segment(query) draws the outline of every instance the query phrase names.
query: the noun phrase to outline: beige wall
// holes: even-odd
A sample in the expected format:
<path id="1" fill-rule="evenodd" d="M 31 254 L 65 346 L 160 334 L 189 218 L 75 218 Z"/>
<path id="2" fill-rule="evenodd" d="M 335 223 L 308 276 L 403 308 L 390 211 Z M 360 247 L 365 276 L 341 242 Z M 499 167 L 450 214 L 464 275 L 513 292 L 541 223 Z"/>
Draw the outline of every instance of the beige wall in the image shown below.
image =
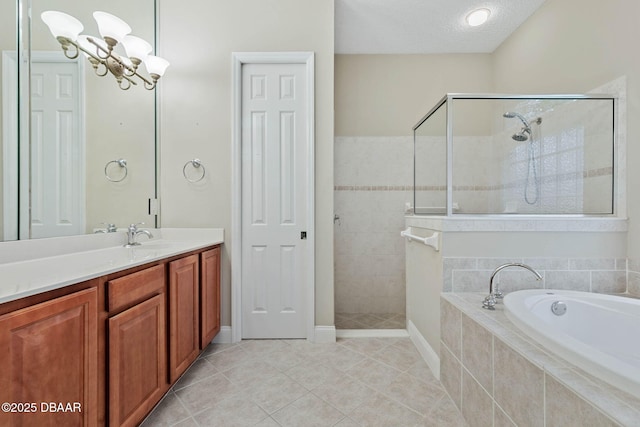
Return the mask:
<path id="1" fill-rule="evenodd" d="M 499 92 L 559 93 L 584 92 L 600 86 L 621 76 L 627 76 L 627 92 L 628 128 L 618 130 L 627 134 L 627 180 L 629 184 L 627 193 L 629 225 L 627 257 L 634 258 L 640 257 L 640 223 L 634 219 L 640 212 L 640 196 L 631 184 L 640 180 L 640 170 L 633 165 L 640 161 L 640 147 L 637 142 L 640 131 L 640 122 L 632 119 L 640 114 L 640 55 L 637 48 L 637 42 L 640 38 L 640 28 L 635 20 L 640 12 L 640 3 L 621 0 L 603 2 L 595 0 L 549 0 L 493 53 L 495 72 L 495 90 Z"/>
<path id="2" fill-rule="evenodd" d="M 222 325 L 231 325 L 230 252 L 234 242 L 230 241 L 231 217 L 231 83 L 231 52 L 284 51 L 315 51 L 316 177 L 316 325 L 333 325 L 333 116 L 334 25 L 333 0 L 257 0 L 227 1 L 195 0 L 187 7 L 180 0 L 161 0 L 159 10 L 161 55 L 172 63 L 162 82 L 160 91 L 161 125 L 161 217 L 163 227 L 224 227 L 226 240 L 222 260 Z M 207 178 L 196 185 L 187 183 L 182 175 L 183 163 L 195 157 L 200 158 L 207 169 Z"/>
<path id="3" fill-rule="evenodd" d="M 412 135 L 412 127 L 448 92 L 492 92 L 492 69 L 491 54 L 444 54 L 442 55 L 336 55 L 335 64 L 335 135 L 340 136 L 391 136 Z"/>

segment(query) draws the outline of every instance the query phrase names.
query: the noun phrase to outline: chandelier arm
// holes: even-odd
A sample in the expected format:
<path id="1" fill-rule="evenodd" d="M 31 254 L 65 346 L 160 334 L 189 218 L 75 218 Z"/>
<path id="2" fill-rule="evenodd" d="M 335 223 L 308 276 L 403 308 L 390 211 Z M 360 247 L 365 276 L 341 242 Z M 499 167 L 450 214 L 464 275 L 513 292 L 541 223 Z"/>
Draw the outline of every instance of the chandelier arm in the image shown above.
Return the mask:
<path id="1" fill-rule="evenodd" d="M 125 86 L 123 86 L 123 79 L 118 79 L 118 84 L 121 90 L 128 90 L 132 85 L 133 82 L 130 79 L 126 78 L 124 79 L 127 81 L 127 85 Z"/>
<path id="2" fill-rule="evenodd" d="M 156 82 L 154 81 L 153 83 L 149 82 L 145 79 L 143 79 L 144 81 L 144 88 L 148 90 L 153 90 L 156 86 Z"/>
<path id="3" fill-rule="evenodd" d="M 137 85 L 137 82 L 132 79 L 129 77 L 125 75 L 121 76 L 128 81 L 129 81 L 130 85 Z"/>
<path id="4" fill-rule="evenodd" d="M 63 45 L 62 47 L 64 56 L 69 59 L 75 59 L 78 57 L 79 53 L 79 47 L 75 43 L 71 42 L 69 44 L 75 47 L 74 54 L 69 54 L 70 48 L 69 50 L 68 45 Z"/>
<path id="5" fill-rule="evenodd" d="M 110 46 L 109 50 L 104 49 L 103 47 L 96 42 L 91 37 L 87 37 L 87 41 L 94 45 L 97 49 L 96 51 L 96 55 L 89 54 L 96 57 L 101 60 L 105 60 L 112 56 L 112 49 Z M 103 57 L 99 52 L 101 51 L 107 55 Z"/>
<path id="6" fill-rule="evenodd" d="M 94 71 L 97 76 L 102 77 L 107 75 L 108 71 L 108 69 L 105 63 L 101 61 L 99 63 L 94 66 Z M 101 64 L 104 68 L 104 70 L 103 72 L 99 72 L 99 67 Z"/>

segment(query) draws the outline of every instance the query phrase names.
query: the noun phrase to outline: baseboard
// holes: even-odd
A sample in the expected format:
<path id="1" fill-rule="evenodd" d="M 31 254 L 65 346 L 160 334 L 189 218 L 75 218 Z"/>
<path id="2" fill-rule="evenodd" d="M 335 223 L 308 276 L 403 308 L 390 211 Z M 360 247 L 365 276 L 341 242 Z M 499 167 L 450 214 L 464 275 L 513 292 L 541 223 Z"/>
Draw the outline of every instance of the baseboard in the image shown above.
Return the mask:
<path id="1" fill-rule="evenodd" d="M 408 333 L 410 338 L 425 361 L 436 378 L 440 380 L 440 361 L 439 357 L 414 324 L 408 319 L 407 324 Z"/>
<path id="2" fill-rule="evenodd" d="M 212 342 L 215 343 L 232 343 L 232 328 L 229 326 L 222 326 L 219 332 L 213 340 Z"/>
<path id="3" fill-rule="evenodd" d="M 336 338 L 374 338 L 397 337 L 407 337 L 409 336 L 408 332 L 404 329 L 338 329 L 336 332 Z"/>
<path id="4" fill-rule="evenodd" d="M 336 331 L 335 326 L 315 326 L 315 332 L 313 342 L 318 343 L 332 343 L 336 342 Z"/>

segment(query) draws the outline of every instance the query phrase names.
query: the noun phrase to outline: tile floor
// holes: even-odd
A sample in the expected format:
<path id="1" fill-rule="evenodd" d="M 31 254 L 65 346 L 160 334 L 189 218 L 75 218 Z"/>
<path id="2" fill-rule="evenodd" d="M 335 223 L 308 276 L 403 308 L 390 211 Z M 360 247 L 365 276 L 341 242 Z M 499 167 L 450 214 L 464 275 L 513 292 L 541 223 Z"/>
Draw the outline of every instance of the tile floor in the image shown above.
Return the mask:
<path id="1" fill-rule="evenodd" d="M 249 340 L 234 344 L 211 344 L 177 383 L 145 421 L 142 427 L 161 426 L 290 426 L 294 427 L 329 426 L 383 426 L 387 427 L 424 426 L 465 426 L 464 420 L 440 383 L 432 374 L 410 340 L 406 338 L 348 338 L 329 344 L 316 344 L 301 340 Z"/>
<path id="2" fill-rule="evenodd" d="M 335 319 L 336 323 L 336 328 L 341 329 L 406 329 L 405 313 L 336 313 Z"/>

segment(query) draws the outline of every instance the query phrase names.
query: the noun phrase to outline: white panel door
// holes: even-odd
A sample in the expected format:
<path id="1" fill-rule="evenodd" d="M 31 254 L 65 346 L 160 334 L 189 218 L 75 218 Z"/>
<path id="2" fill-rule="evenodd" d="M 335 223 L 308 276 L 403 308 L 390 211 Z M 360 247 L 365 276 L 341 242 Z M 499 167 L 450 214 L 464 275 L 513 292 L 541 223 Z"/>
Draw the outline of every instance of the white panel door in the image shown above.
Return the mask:
<path id="1" fill-rule="evenodd" d="M 85 212 L 84 199 L 84 150 L 82 145 L 81 124 L 81 91 L 78 65 L 74 62 L 39 62 L 34 55 L 31 79 L 31 127 L 32 131 L 31 144 L 31 207 L 31 237 L 36 238 L 43 237 L 72 235 L 84 233 Z M 20 217 L 26 217 L 23 209 Z"/>
<path id="2" fill-rule="evenodd" d="M 243 64 L 242 69 L 242 227 L 242 338 L 305 338 L 307 334 L 307 310 L 313 309 L 306 306 L 306 261 L 307 241 L 305 237 L 308 222 L 307 193 L 309 186 L 309 174 L 307 169 L 308 147 L 306 76 L 305 64 Z"/>

